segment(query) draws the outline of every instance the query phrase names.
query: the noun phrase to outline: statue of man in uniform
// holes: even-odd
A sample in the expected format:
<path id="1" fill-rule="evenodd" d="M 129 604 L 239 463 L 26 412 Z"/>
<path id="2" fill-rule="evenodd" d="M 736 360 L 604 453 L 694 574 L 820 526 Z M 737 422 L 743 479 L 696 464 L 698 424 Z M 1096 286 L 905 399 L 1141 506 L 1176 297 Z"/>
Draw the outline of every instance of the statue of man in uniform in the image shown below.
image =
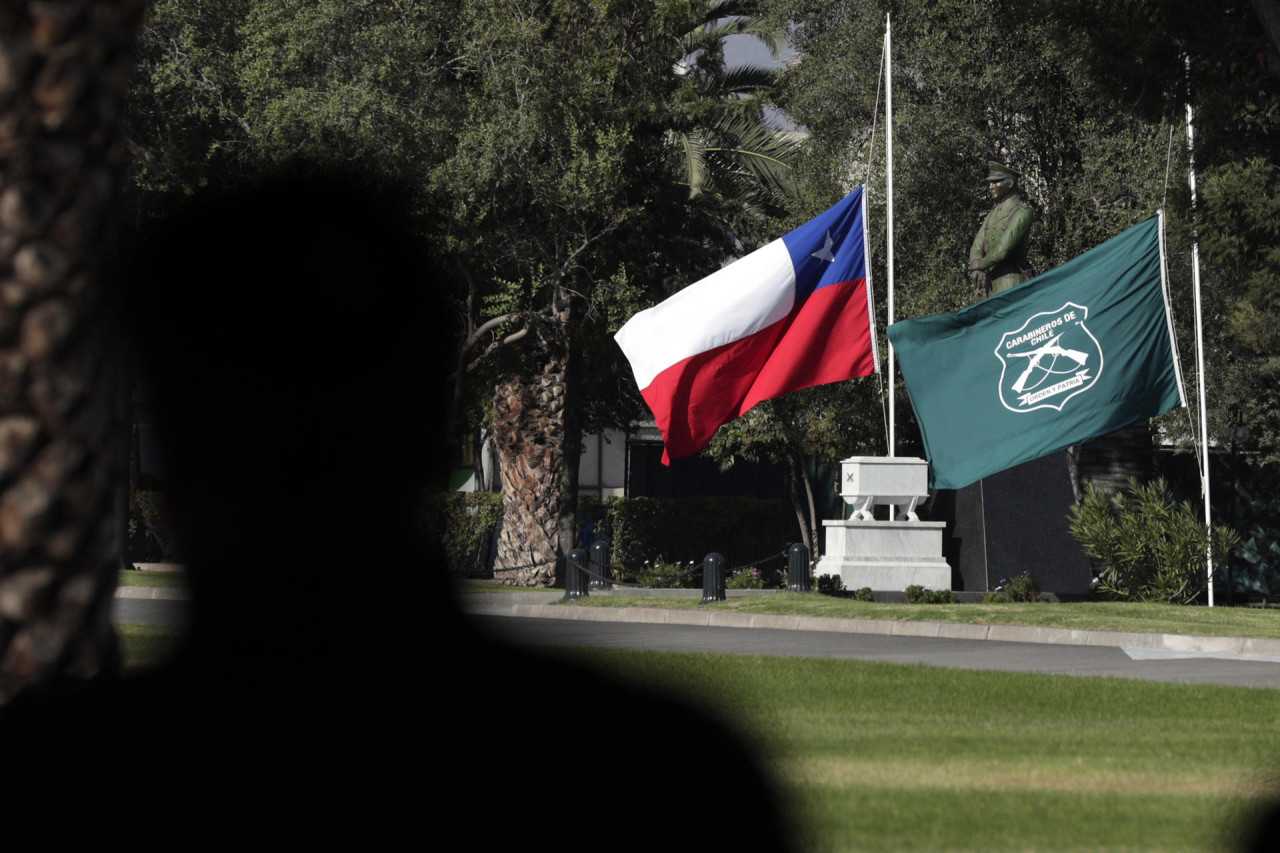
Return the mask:
<path id="1" fill-rule="evenodd" d="M 970 252 L 969 273 L 975 301 L 1009 289 L 1031 278 L 1031 268 L 1027 258 L 1027 250 L 1033 217 L 1032 210 L 1020 197 L 1018 183 L 1020 172 L 993 161 L 988 161 L 989 173 L 987 177 L 992 197 L 996 204 L 988 214 L 972 245 Z"/>

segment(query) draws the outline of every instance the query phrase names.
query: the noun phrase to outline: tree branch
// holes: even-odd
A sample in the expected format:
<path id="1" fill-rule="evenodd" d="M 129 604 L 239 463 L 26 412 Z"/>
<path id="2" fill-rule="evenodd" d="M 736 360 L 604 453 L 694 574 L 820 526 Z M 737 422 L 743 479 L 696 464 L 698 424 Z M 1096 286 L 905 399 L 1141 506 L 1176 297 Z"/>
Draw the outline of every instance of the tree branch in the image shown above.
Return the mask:
<path id="1" fill-rule="evenodd" d="M 487 320 L 473 331 L 462 345 L 462 352 L 464 353 L 477 343 L 484 334 L 503 324 L 526 316 L 527 312 L 510 312 Z M 467 321 L 470 323 L 470 316 Z"/>
<path id="2" fill-rule="evenodd" d="M 530 330 L 530 326 L 526 325 L 515 332 L 499 340 L 491 342 L 489 346 L 479 355 L 465 366 L 465 372 L 469 373 L 479 366 L 488 356 L 501 347 L 515 342 L 525 337 Z"/>

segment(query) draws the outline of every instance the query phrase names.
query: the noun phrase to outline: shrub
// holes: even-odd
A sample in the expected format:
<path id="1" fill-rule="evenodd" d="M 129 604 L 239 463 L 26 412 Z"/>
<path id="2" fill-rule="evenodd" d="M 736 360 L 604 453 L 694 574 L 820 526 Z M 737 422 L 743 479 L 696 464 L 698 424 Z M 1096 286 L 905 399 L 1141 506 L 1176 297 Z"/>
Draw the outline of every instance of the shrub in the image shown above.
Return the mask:
<path id="1" fill-rule="evenodd" d="M 984 596 L 983 603 L 988 604 L 994 604 L 1009 603 L 1010 599 L 1001 592 L 991 591 Z"/>
<path id="2" fill-rule="evenodd" d="M 1069 510 L 1069 529 L 1088 556 L 1103 562 L 1106 567 L 1094 588 L 1103 596 L 1123 600 L 1192 603 L 1206 588 L 1206 549 L 1209 539 L 1205 526 L 1188 502 L 1176 503 L 1163 477 L 1144 485 L 1131 478 L 1127 490 L 1112 496 L 1088 485 L 1082 504 Z M 1215 562 L 1224 562 L 1240 540 L 1237 533 L 1223 526 L 1214 526 L 1212 541 Z"/>
<path id="3" fill-rule="evenodd" d="M 753 567 L 734 571 L 727 577 L 725 582 L 726 588 L 735 589 L 764 589 L 764 579 L 760 570 Z"/>
<path id="4" fill-rule="evenodd" d="M 1021 574 L 1011 579 L 1001 579 L 997 592 L 1002 593 L 1008 600 L 1018 602 L 1039 602 L 1041 594 L 1041 590 L 1037 582 L 1030 576 L 1029 571 L 1025 571 Z"/>
<path id="5" fill-rule="evenodd" d="M 457 577 L 481 577 L 487 575 L 487 545 L 502 517 L 502 497 L 499 493 L 483 492 L 464 493 L 451 492 L 431 497 L 424 511 L 422 526 L 424 535 L 438 537 L 443 546 L 450 572 Z"/>
<path id="6" fill-rule="evenodd" d="M 685 563 L 668 561 L 662 558 L 646 560 L 632 573 L 623 573 L 623 579 L 630 582 L 662 587 L 679 588 L 696 588 L 702 584 L 701 563 L 694 561 Z M 725 587 L 732 587 L 727 577 Z"/>
<path id="7" fill-rule="evenodd" d="M 937 591 L 926 589 L 919 585 L 910 585 L 905 590 L 908 603 L 913 604 L 940 604 L 955 603 L 955 597 L 953 592 L 949 590 L 941 590 Z"/>
<path id="8" fill-rule="evenodd" d="M 827 595 L 837 595 L 845 590 L 845 585 L 841 577 L 837 575 L 827 574 L 822 574 L 816 578 L 817 589 L 819 593 Z"/>
<path id="9" fill-rule="evenodd" d="M 142 548 L 144 555 L 153 556 L 157 549 L 145 547 L 151 543 L 158 547 L 159 558 L 163 560 L 175 560 L 175 547 L 173 527 L 170 521 L 165 494 L 160 491 L 145 490 L 136 493 L 136 503 L 142 524 L 138 526 L 135 519 L 130 520 L 130 535 Z"/>
<path id="10" fill-rule="evenodd" d="M 862 602 L 873 602 L 873 593 L 871 587 L 863 587 L 856 591 L 853 596 L 854 600 Z"/>

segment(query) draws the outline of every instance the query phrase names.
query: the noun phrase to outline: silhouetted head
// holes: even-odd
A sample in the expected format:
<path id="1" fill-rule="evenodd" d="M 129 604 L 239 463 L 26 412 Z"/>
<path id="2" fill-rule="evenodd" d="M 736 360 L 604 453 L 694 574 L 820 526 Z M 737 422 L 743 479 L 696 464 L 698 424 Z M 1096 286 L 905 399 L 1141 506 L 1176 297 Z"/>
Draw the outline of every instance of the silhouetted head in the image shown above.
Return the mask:
<path id="1" fill-rule="evenodd" d="M 273 178 L 252 188 L 199 196 L 143 236 L 128 274 L 128 319 L 138 360 L 149 379 L 180 556 L 193 568 L 198 603 L 211 590 L 202 574 L 254 567 L 253 587 L 265 610 L 275 599 L 288 599 L 306 610 L 302 586 L 330 588 L 364 569 L 412 571 L 394 551 L 406 541 L 419 495 L 431 481 L 443 482 L 446 463 L 444 381 L 448 349 L 443 292 L 396 200 L 365 182 L 339 176 Z"/>

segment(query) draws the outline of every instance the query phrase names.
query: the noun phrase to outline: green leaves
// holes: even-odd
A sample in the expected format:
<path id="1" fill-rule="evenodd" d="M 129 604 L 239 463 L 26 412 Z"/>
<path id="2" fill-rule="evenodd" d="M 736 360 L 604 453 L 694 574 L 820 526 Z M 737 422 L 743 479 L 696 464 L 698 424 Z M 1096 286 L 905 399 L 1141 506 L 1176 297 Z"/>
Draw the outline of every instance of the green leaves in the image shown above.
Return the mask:
<path id="1" fill-rule="evenodd" d="M 779 74 L 777 68 L 755 65 L 725 66 L 722 42 L 730 35 L 750 35 L 765 45 L 775 59 L 781 53 L 785 32 L 758 14 L 763 4 L 757 0 L 705 0 L 694 7 L 700 15 L 678 39 L 682 55 L 675 67 L 682 86 L 674 94 L 666 138 L 676 182 L 687 187 L 690 201 L 713 197 L 745 217 L 759 220 L 794 207 L 797 193 L 792 167 L 799 150 L 796 136 L 770 125 L 762 109 L 776 91 Z"/>
<path id="2" fill-rule="evenodd" d="M 689 187 L 689 197 L 693 199 L 704 193 L 740 200 L 762 215 L 766 207 L 784 209 L 792 203 L 796 192 L 791 166 L 799 147 L 797 138 L 792 134 L 776 131 L 755 118 L 726 114 L 718 122 L 683 133 L 673 133 L 671 139 L 681 152 L 676 161 L 678 180 Z"/>
<path id="3" fill-rule="evenodd" d="M 1209 532 L 1188 503 L 1177 504 L 1163 478 L 1144 485 L 1132 479 L 1126 492 L 1110 496 L 1089 484 L 1083 502 L 1069 512 L 1071 534 L 1081 543 L 1086 555 L 1107 564 L 1096 588 L 1105 595 L 1120 599 L 1186 604 L 1195 601 L 1206 590 Z M 1215 563 L 1224 563 L 1239 541 L 1238 533 L 1219 525 L 1213 529 L 1212 548 Z"/>

